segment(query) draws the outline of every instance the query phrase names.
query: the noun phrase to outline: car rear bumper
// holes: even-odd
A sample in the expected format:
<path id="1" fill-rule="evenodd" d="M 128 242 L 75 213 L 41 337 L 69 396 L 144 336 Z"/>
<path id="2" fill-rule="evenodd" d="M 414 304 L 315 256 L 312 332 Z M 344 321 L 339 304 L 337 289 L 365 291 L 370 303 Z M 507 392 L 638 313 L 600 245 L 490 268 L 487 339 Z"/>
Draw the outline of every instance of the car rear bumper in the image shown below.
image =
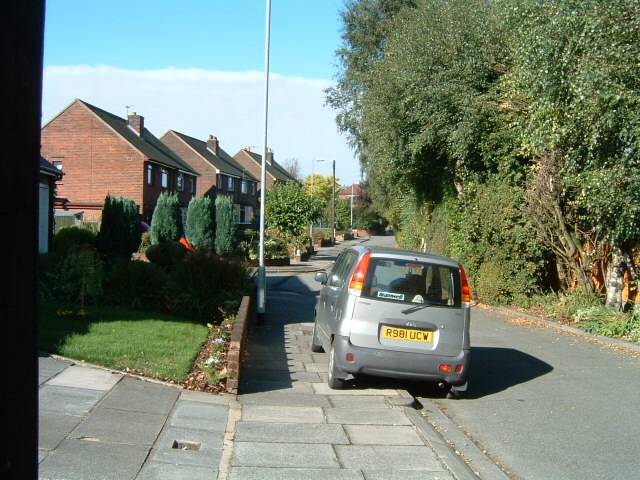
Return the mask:
<path id="1" fill-rule="evenodd" d="M 463 385 L 467 379 L 470 354 L 470 350 L 461 350 L 460 354 L 454 357 L 429 354 L 395 351 L 358 347 L 351 344 L 348 337 L 342 336 L 334 336 L 334 346 L 336 354 L 335 365 L 345 372 L 353 374 L 366 374 L 378 376 L 416 380 L 437 381 L 443 381 L 454 386 Z M 451 373 L 441 372 L 438 367 L 442 364 L 451 365 Z M 353 354 L 354 362 L 346 362 L 347 353 Z M 455 373 L 456 365 L 462 365 L 461 373 Z"/>

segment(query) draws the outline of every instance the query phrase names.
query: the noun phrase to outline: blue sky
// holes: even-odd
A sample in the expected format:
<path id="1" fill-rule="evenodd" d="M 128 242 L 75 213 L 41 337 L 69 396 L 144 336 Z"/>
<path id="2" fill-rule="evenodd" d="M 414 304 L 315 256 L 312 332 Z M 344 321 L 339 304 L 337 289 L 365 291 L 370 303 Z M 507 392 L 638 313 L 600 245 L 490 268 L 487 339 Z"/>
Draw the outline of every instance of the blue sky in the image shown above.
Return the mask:
<path id="1" fill-rule="evenodd" d="M 261 149 L 262 81 L 257 72 L 263 71 L 265 0 L 111 0 L 107 1 L 47 0 L 45 33 L 45 68 L 42 121 L 46 121 L 77 97 L 124 117 L 126 104 L 145 116 L 146 125 L 158 136 L 171 127 L 201 138 L 213 132 L 220 137 L 222 146 L 232 154 L 243 146 L 254 145 L 257 152 Z M 272 95 L 270 105 L 270 143 L 278 159 L 298 158 L 303 173 L 310 173 L 312 158 L 335 158 L 343 185 L 359 179 L 359 167 L 343 136 L 339 135 L 333 121 L 335 113 L 324 106 L 323 90 L 333 83 L 336 71 L 335 51 L 340 45 L 340 12 L 344 0 L 272 0 L 271 49 Z M 323 173 L 322 164 L 316 164 L 315 172 Z"/>

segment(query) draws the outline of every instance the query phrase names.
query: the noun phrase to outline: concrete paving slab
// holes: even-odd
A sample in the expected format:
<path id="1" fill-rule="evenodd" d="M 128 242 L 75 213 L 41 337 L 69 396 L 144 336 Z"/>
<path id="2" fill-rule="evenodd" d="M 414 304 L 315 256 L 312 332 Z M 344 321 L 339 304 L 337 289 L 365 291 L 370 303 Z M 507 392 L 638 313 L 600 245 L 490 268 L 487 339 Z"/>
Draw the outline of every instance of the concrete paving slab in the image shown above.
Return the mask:
<path id="1" fill-rule="evenodd" d="M 208 403 L 220 405 L 228 405 L 233 399 L 233 395 L 227 394 L 214 394 L 196 391 L 186 390 L 181 390 L 179 398 L 180 400 L 193 401 L 204 403 Z"/>
<path id="2" fill-rule="evenodd" d="M 147 447 L 116 444 L 78 440 L 66 440 L 52 453 L 43 460 L 39 467 L 39 479 L 90 480 L 133 480 L 141 467 L 149 451 Z"/>
<path id="3" fill-rule="evenodd" d="M 454 477 L 446 471 L 433 472 L 421 470 L 364 470 L 363 473 L 366 480 L 454 480 Z"/>
<path id="4" fill-rule="evenodd" d="M 297 381 L 308 382 L 320 382 L 320 376 L 316 373 L 303 371 L 285 372 L 281 370 L 259 369 L 253 369 L 243 372 L 242 381 L 245 382 L 259 381 L 286 382 L 288 379 L 292 383 Z"/>
<path id="5" fill-rule="evenodd" d="M 57 359 L 50 357 L 39 357 L 38 360 L 39 385 L 41 385 L 65 369 L 72 365 L 72 362 L 64 360 Z"/>
<path id="6" fill-rule="evenodd" d="M 180 393 L 179 389 L 130 377 L 125 377 L 108 393 L 101 405 L 101 407 L 149 413 L 168 414 L 171 410 Z"/>
<path id="7" fill-rule="evenodd" d="M 80 388 L 103 391 L 109 390 L 122 378 L 122 374 L 114 373 L 104 370 L 88 367 L 84 367 L 76 365 L 72 365 L 50 380 L 45 384 L 53 386 L 60 386 Z"/>
<path id="8" fill-rule="evenodd" d="M 371 446 L 349 445 L 335 445 L 336 453 L 342 465 L 347 468 L 377 470 L 420 470 L 436 472 L 443 471 L 443 467 L 440 463 L 431 449 L 424 446 Z"/>
<path id="9" fill-rule="evenodd" d="M 243 369 L 251 370 L 257 368 L 290 372 L 301 371 L 305 371 L 304 362 L 290 361 L 285 362 L 278 360 L 266 360 L 252 359 L 243 360 Z"/>
<path id="10" fill-rule="evenodd" d="M 215 480 L 218 473 L 217 469 L 196 466 L 184 465 L 175 465 L 158 462 L 147 462 L 136 478 L 136 480 Z"/>
<path id="11" fill-rule="evenodd" d="M 328 371 L 328 367 L 327 363 L 304 363 L 305 368 L 307 372 L 327 373 Z"/>
<path id="12" fill-rule="evenodd" d="M 232 467 L 230 474 L 230 480 L 298 480 L 302 479 L 309 480 L 364 480 L 363 474 L 357 470 L 353 470 L 329 468 L 320 469 L 300 468 L 279 468 L 257 467 Z"/>
<path id="13" fill-rule="evenodd" d="M 323 383 L 313 383 L 312 386 L 315 393 L 326 395 L 365 395 L 388 396 L 395 396 L 399 394 L 396 389 L 388 389 L 366 388 L 359 387 L 355 388 L 346 387 L 343 389 L 331 389 L 327 383 L 321 382 Z"/>
<path id="14" fill-rule="evenodd" d="M 294 382 L 285 378 L 281 380 L 267 381 L 259 380 L 241 380 L 240 391 L 243 393 L 250 393 L 272 391 L 307 393 L 313 393 L 312 383 L 302 382 Z"/>
<path id="15" fill-rule="evenodd" d="M 425 444 L 418 435 L 413 427 L 409 426 L 368 425 L 345 425 L 344 427 L 352 444 L 371 445 L 410 445 L 421 446 Z"/>
<path id="16" fill-rule="evenodd" d="M 81 421 L 83 417 L 62 414 L 44 411 L 39 411 L 38 448 L 51 450 L 56 448 Z"/>
<path id="17" fill-rule="evenodd" d="M 410 420 L 406 417 L 402 411 L 393 409 L 359 408 L 326 408 L 325 412 L 327 419 L 327 423 L 349 424 L 356 425 L 411 425 Z"/>
<path id="18" fill-rule="evenodd" d="M 216 432 L 223 432 L 226 430 L 228 413 L 228 406 L 199 402 L 179 400 L 176 405 L 175 409 L 169 420 L 169 425 L 173 427 L 198 429 Z"/>
<path id="19" fill-rule="evenodd" d="M 77 388 L 52 386 L 46 384 L 39 389 L 39 410 L 57 413 L 80 416 L 85 415 L 94 407 L 105 394 L 105 391 L 84 389 Z"/>
<path id="20" fill-rule="evenodd" d="M 233 454 L 232 466 L 284 467 L 321 468 L 336 468 L 340 466 L 338 462 L 332 446 L 330 445 L 316 444 L 311 448 L 304 444 L 284 443 L 236 442 Z"/>
<path id="21" fill-rule="evenodd" d="M 242 410 L 242 421 L 284 423 L 326 423 L 322 408 L 316 407 L 290 407 L 282 408 L 282 406 L 260 405 L 245 405 Z"/>
<path id="22" fill-rule="evenodd" d="M 342 408 L 389 408 L 385 401 L 384 397 L 378 396 L 355 395 L 351 396 L 330 395 L 328 398 L 333 407 Z"/>
<path id="23" fill-rule="evenodd" d="M 219 464 L 222 452 L 223 432 L 212 432 L 203 430 L 168 427 L 163 430 L 154 447 L 151 457 L 152 461 L 177 465 L 186 465 L 206 467 L 216 470 Z M 175 448 L 180 445 L 173 445 L 175 441 L 180 442 L 190 442 L 198 445 L 198 450 Z"/>
<path id="24" fill-rule="evenodd" d="M 272 405 L 295 406 L 320 407 L 330 407 L 331 405 L 325 396 L 306 393 L 300 393 L 292 392 L 288 393 L 274 392 L 260 392 L 254 393 L 242 394 L 238 396 L 238 401 L 244 405 Z"/>
<path id="25" fill-rule="evenodd" d="M 50 452 L 48 450 L 40 449 L 38 451 L 38 463 L 40 463 L 47 457 Z"/>
<path id="26" fill-rule="evenodd" d="M 135 412 L 106 408 L 101 405 L 77 428 L 72 433 L 73 438 L 82 439 L 95 439 L 105 442 L 150 446 L 154 443 L 166 420 L 166 415 Z"/>
<path id="27" fill-rule="evenodd" d="M 349 441 L 341 425 L 297 423 L 286 423 L 252 422 L 242 421 L 237 423 L 236 427 L 235 440 L 242 442 L 263 442 L 321 444 L 348 444 Z"/>

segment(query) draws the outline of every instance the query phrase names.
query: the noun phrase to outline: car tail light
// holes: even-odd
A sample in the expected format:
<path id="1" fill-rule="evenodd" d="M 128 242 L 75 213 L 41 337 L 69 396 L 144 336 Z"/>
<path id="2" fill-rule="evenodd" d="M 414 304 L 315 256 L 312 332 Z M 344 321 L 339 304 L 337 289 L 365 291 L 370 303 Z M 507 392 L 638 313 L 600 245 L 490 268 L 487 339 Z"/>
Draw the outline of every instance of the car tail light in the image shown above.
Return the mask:
<path id="1" fill-rule="evenodd" d="M 450 373 L 452 368 L 450 364 L 440 364 L 439 367 L 438 366 L 440 372 L 446 373 Z"/>
<path id="2" fill-rule="evenodd" d="M 351 278 L 349 286 L 349 293 L 357 295 L 360 295 L 364 287 L 365 280 L 370 261 L 370 252 L 366 252 L 362 257 L 359 262 Z"/>
<path id="3" fill-rule="evenodd" d="M 461 301 L 464 303 L 471 303 L 471 290 L 468 281 L 466 273 L 462 265 L 459 263 L 459 268 L 461 280 Z"/>
<path id="4" fill-rule="evenodd" d="M 461 364 L 457 364 L 455 368 L 455 373 L 458 374 L 462 373 L 463 367 L 463 365 Z"/>
<path id="5" fill-rule="evenodd" d="M 347 353 L 346 356 L 346 361 L 352 363 L 354 362 L 354 355 L 351 353 Z"/>

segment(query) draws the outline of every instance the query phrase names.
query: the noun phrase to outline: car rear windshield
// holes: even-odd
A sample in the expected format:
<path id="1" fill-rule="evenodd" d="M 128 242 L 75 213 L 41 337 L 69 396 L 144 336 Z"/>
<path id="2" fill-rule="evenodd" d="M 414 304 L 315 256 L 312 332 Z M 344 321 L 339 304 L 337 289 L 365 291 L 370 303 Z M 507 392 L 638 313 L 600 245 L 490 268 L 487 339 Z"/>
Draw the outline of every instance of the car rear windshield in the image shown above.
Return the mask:
<path id="1" fill-rule="evenodd" d="M 362 295 L 371 298 L 378 300 L 411 304 L 426 304 L 447 307 L 460 307 L 460 276 L 458 268 L 421 261 L 372 257 L 370 263 Z"/>

